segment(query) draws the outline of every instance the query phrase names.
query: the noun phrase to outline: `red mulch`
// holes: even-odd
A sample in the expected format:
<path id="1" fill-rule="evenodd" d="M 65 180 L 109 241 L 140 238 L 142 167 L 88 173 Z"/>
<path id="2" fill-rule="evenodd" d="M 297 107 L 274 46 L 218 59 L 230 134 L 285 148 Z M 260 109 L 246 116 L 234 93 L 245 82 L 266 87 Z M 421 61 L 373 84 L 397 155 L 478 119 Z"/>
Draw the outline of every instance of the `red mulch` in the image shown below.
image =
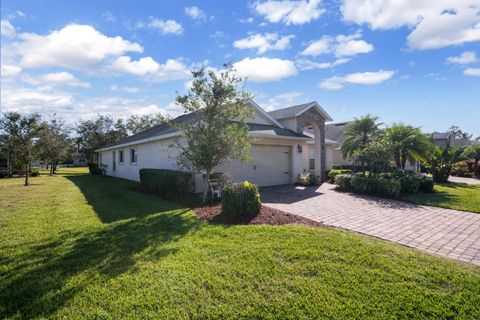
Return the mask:
<path id="1" fill-rule="evenodd" d="M 193 209 L 200 220 L 202 220 L 214 223 L 227 224 L 236 224 L 275 225 L 298 224 L 320 227 L 321 226 L 325 226 L 321 223 L 276 209 L 268 207 L 262 205 L 260 212 L 257 216 L 251 219 L 246 219 L 239 221 L 232 221 L 231 217 L 226 217 L 221 214 L 221 205 L 217 203 L 218 204 L 205 205 L 201 203 L 197 199 L 186 197 L 180 197 L 178 198 L 167 198 L 164 199 L 176 203 L 180 205 L 189 207 Z M 139 185 L 133 188 L 134 191 L 152 195 L 159 196 L 157 193 L 153 192 Z"/>

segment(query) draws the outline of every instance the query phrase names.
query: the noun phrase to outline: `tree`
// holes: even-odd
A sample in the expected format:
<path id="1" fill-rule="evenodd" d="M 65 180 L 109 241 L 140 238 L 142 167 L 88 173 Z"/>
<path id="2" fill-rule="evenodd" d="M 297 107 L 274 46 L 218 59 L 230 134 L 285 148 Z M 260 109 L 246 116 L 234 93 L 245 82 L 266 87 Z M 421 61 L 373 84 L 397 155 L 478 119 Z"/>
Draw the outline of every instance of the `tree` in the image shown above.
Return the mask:
<path id="1" fill-rule="evenodd" d="M 449 128 L 449 132 L 454 139 L 465 139 L 470 140 L 472 137 L 472 135 L 467 132 L 463 131 L 457 126 L 454 125 Z"/>
<path id="2" fill-rule="evenodd" d="M 64 121 L 57 119 L 53 119 L 44 124 L 46 130 L 43 130 L 39 137 L 38 146 L 40 158 L 50 164 L 50 175 L 55 174 L 57 165 L 58 162 L 66 157 L 70 147 L 71 142 L 69 139 L 69 129 L 65 125 Z"/>
<path id="3" fill-rule="evenodd" d="M 385 140 L 391 147 L 393 154 L 393 158 L 398 169 L 405 170 L 405 166 L 407 161 L 411 163 L 415 162 L 415 160 L 425 160 L 432 148 L 431 140 L 426 135 L 421 132 L 420 128 L 416 128 L 402 123 L 399 123 L 385 129 Z"/>
<path id="4" fill-rule="evenodd" d="M 359 118 L 355 118 L 354 121 L 348 124 L 344 132 L 345 140 L 341 148 L 342 153 L 345 158 L 351 158 L 360 151 L 364 149 L 367 145 L 373 141 L 379 132 L 379 127 L 382 123 L 378 123 L 378 117 L 370 116 L 372 115 L 368 114 Z M 361 159 L 362 166 L 366 165 Z"/>
<path id="5" fill-rule="evenodd" d="M 463 153 L 463 157 L 467 159 L 474 159 L 474 172 L 476 176 L 480 176 L 480 163 L 479 165 L 480 159 L 480 144 L 475 144 L 467 147 L 466 148 Z"/>
<path id="6" fill-rule="evenodd" d="M 94 162 L 95 158 L 95 150 L 105 145 L 117 142 L 127 136 L 127 130 L 122 119 L 116 121 L 112 118 L 108 116 L 98 116 L 97 118 L 92 120 L 80 121 L 76 128 L 76 135 L 75 143 L 77 144 L 79 152 L 85 155 L 90 162 Z"/>
<path id="7" fill-rule="evenodd" d="M 442 148 L 435 146 L 431 155 L 430 162 L 433 179 L 437 183 L 447 182 L 453 165 L 459 161 L 463 160 L 462 154 L 464 149 L 460 147 L 450 147 L 446 146 Z"/>
<path id="8" fill-rule="evenodd" d="M 25 170 L 25 180 L 24 185 L 29 186 L 29 173 L 32 159 L 36 156 L 37 150 L 36 145 L 36 141 L 44 128 L 41 123 L 41 119 L 39 114 L 22 115 L 16 112 L 7 112 L 0 120 L 0 129 L 4 134 L 8 136 L 9 143 L 16 158 L 23 163 Z"/>
<path id="9" fill-rule="evenodd" d="M 382 135 L 378 135 L 378 136 L 361 149 L 356 150 L 354 153 L 355 158 L 364 164 L 364 169 L 368 168 L 368 171 L 378 173 L 387 172 L 391 165 L 392 155 L 391 148 L 389 144 L 384 141 Z"/>
<path id="10" fill-rule="evenodd" d="M 158 114 L 152 115 L 146 114 L 148 115 L 131 115 L 128 119 L 126 123 L 126 129 L 132 134 L 136 134 L 140 132 L 148 129 L 157 125 L 163 124 L 165 121 L 164 117 L 159 113 Z"/>
<path id="11" fill-rule="evenodd" d="M 247 119 L 253 116 L 253 109 L 247 102 L 252 96 L 240 86 L 244 81 L 235 75 L 235 71 L 232 66 L 226 65 L 224 70 L 217 74 L 213 71 L 206 72 L 204 68 L 192 72 L 193 80 L 191 89 L 184 95 L 177 95 L 176 102 L 181 105 L 186 113 L 194 113 L 195 121 L 184 124 L 169 122 L 183 131 L 183 138 L 176 143 L 180 150 L 176 160 L 179 165 L 194 172 L 203 173 L 205 178 L 205 186 L 203 194 L 203 202 L 207 200 L 210 175 L 215 167 L 229 159 L 248 159 L 250 151 L 250 145 L 248 139 L 248 127 L 246 123 Z"/>

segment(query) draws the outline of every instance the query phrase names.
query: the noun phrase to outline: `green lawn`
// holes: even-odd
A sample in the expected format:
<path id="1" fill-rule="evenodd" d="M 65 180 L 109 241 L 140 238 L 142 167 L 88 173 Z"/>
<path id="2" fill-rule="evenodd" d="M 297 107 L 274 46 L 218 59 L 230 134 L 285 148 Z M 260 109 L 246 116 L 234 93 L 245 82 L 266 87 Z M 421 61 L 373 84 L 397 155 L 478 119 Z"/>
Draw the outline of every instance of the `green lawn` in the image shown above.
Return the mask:
<path id="1" fill-rule="evenodd" d="M 418 193 L 407 197 L 407 201 L 418 204 L 428 205 L 446 208 L 480 213 L 480 185 L 472 185 L 460 183 L 448 183 L 444 184 L 436 184 L 434 188 L 435 193 Z"/>
<path id="2" fill-rule="evenodd" d="M 213 225 L 197 220 L 189 210 L 151 196 L 130 191 L 134 183 L 123 180 L 85 175 L 77 169 L 60 169 L 60 176 L 32 178 L 31 187 L 23 187 L 21 179 L 0 179 L 0 319 L 40 318 L 71 319 L 176 319 L 180 318 L 201 319 L 316 319 L 320 318 L 393 319 L 480 319 L 480 268 L 424 254 L 415 250 L 351 232 L 328 228 L 314 228 L 302 226 L 231 226 Z"/>

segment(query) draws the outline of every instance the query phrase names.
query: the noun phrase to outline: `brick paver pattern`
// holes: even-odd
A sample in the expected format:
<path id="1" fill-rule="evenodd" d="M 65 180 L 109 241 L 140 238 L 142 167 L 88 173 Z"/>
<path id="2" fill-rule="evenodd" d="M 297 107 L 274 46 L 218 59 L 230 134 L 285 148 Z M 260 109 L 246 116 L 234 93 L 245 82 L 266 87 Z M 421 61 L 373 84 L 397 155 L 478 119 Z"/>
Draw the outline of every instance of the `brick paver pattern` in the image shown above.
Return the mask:
<path id="1" fill-rule="evenodd" d="M 264 188 L 261 191 L 262 201 L 264 205 L 287 212 L 299 215 L 324 224 L 354 231 L 384 239 L 431 253 L 480 265 L 480 214 L 427 206 L 423 206 L 387 199 L 335 191 L 332 184 L 325 183 L 319 187 L 303 187 L 284 186 Z"/>

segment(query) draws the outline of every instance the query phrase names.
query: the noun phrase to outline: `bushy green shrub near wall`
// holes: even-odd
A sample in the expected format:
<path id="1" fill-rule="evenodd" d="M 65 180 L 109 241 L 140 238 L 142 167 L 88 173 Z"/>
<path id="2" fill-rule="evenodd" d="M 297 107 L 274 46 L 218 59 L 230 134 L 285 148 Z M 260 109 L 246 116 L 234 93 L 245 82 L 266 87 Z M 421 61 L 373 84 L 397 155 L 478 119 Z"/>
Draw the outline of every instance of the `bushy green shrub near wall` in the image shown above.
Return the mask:
<path id="1" fill-rule="evenodd" d="M 339 189 L 343 190 L 348 191 L 352 189 L 351 183 L 351 179 L 352 175 L 350 174 L 340 174 L 335 176 L 335 184 L 337 185 Z"/>
<path id="2" fill-rule="evenodd" d="M 352 172 L 352 170 L 348 169 L 333 169 L 329 171 L 328 175 L 330 182 L 334 183 L 335 181 L 335 177 L 340 174 L 351 174 Z"/>
<path id="3" fill-rule="evenodd" d="M 259 191 L 256 185 L 246 181 L 243 183 L 233 183 L 225 186 L 222 193 L 222 214 L 231 217 L 236 220 L 242 220 L 242 219 L 255 217 L 260 212 L 261 204 Z"/>
<path id="4" fill-rule="evenodd" d="M 312 186 L 317 184 L 317 177 L 312 173 L 306 173 L 298 176 L 298 184 L 304 186 Z"/>
<path id="5" fill-rule="evenodd" d="M 143 168 L 145 169 L 140 169 L 140 183 L 144 186 L 150 190 L 155 192 L 162 196 L 175 195 L 177 194 L 191 192 L 191 173 L 184 172 L 180 171 L 157 169 L 147 169 Z"/>

